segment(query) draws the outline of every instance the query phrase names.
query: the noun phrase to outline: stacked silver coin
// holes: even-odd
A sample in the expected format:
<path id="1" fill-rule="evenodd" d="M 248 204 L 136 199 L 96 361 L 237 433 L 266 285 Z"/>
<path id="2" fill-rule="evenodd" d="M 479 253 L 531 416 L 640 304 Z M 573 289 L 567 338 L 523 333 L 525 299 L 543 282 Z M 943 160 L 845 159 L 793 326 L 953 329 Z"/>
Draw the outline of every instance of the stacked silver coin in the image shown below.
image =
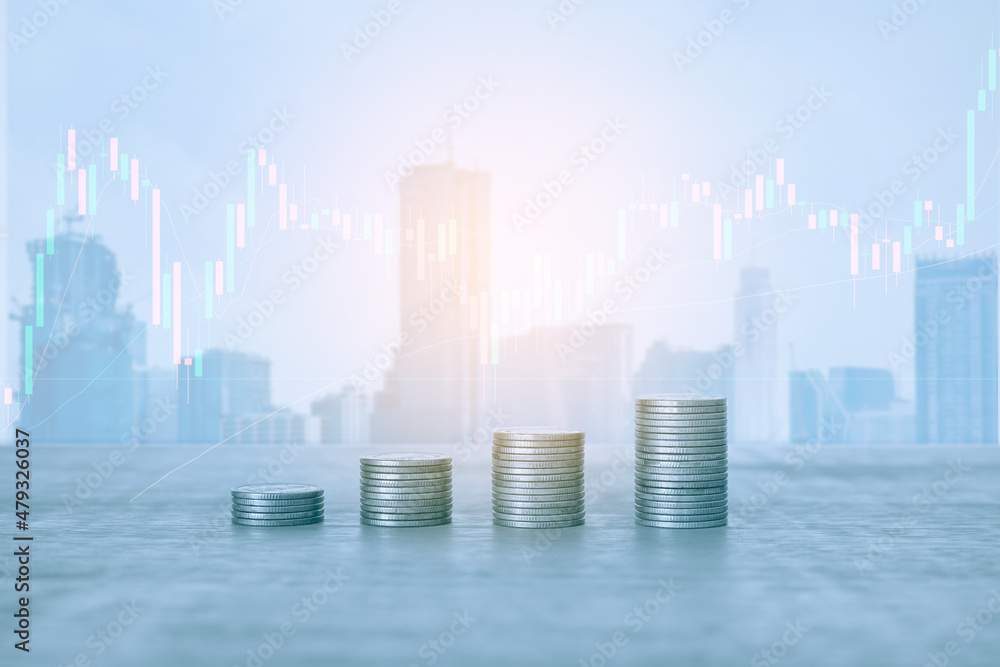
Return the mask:
<path id="1" fill-rule="evenodd" d="M 638 397 L 635 401 L 635 515 L 637 524 L 667 528 L 707 528 L 727 525 L 727 406 L 725 397 L 659 394 Z"/>
<path id="2" fill-rule="evenodd" d="M 232 489 L 232 523 L 240 525 L 264 527 L 293 526 L 312 524 L 322 522 L 324 518 L 324 492 L 322 488 L 308 484 L 265 483 L 240 486 Z"/>
<path id="3" fill-rule="evenodd" d="M 494 524 L 503 526 L 527 528 L 558 528 L 582 525 L 584 521 L 585 504 L 584 469 L 584 432 L 577 430 L 530 428 L 504 428 L 495 430 L 493 436 L 493 462 L 492 475 Z"/>
<path id="4" fill-rule="evenodd" d="M 417 527 L 447 524 L 451 522 L 452 502 L 452 458 L 429 453 L 388 453 L 361 457 L 361 523 L 374 526 L 403 527 Z"/>

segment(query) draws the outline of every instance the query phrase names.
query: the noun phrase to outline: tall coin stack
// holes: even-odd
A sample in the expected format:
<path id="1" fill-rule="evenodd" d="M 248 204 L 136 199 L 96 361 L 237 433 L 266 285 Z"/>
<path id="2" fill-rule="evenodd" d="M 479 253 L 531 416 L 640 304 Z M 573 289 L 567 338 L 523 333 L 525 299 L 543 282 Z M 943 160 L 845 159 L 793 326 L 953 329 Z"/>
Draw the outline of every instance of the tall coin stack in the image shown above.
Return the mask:
<path id="1" fill-rule="evenodd" d="M 558 528 L 582 525 L 584 521 L 584 431 L 549 428 L 503 428 L 493 431 L 493 462 L 492 475 L 494 524 L 503 526 L 527 528 Z"/>
<path id="2" fill-rule="evenodd" d="M 322 488 L 306 484 L 262 483 L 236 487 L 232 491 L 232 523 L 239 525 L 265 527 L 294 526 L 321 523 L 324 518 L 324 492 Z"/>
<path id="3" fill-rule="evenodd" d="M 430 453 L 390 453 L 372 455 L 361 458 L 361 522 L 367 525 L 389 527 L 417 527 L 447 524 L 451 522 L 452 502 L 452 458 Z"/>
<path id="4" fill-rule="evenodd" d="M 659 394 L 638 397 L 635 401 L 635 507 L 636 522 L 640 525 L 669 528 L 706 528 L 727 525 L 727 407 L 725 397 Z"/>

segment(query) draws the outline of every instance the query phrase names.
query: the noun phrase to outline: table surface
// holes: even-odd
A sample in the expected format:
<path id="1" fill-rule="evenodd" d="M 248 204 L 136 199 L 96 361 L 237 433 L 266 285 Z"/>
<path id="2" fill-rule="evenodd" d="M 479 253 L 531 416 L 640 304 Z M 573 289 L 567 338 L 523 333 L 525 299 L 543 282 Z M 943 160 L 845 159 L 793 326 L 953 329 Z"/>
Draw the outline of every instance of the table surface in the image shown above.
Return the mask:
<path id="1" fill-rule="evenodd" d="M 999 448 L 918 446 L 869 448 L 828 445 L 811 452 L 786 446 L 730 446 L 730 526 L 715 529 L 673 530 L 640 527 L 633 522 L 631 448 L 624 445 L 587 444 L 587 525 L 553 532 L 492 526 L 488 447 L 454 453 L 454 520 L 449 526 L 412 529 L 363 527 L 358 522 L 358 456 L 374 451 L 444 451 L 451 446 L 311 446 L 300 448 L 220 446 L 182 467 L 130 502 L 141 490 L 205 450 L 191 445 L 138 447 L 38 446 L 33 450 L 32 652 L 24 656 L 10 647 L 14 605 L 12 549 L 0 555 L 0 609 L 9 664 L 149 666 L 208 665 L 582 665 L 925 665 L 931 653 L 953 665 L 996 664 L 1000 641 L 1000 599 Z M 325 487 L 327 520 L 321 525 L 271 530 L 230 525 L 229 490 L 260 472 Z M 5 495 L 13 496 L 13 455 L 4 455 Z"/>

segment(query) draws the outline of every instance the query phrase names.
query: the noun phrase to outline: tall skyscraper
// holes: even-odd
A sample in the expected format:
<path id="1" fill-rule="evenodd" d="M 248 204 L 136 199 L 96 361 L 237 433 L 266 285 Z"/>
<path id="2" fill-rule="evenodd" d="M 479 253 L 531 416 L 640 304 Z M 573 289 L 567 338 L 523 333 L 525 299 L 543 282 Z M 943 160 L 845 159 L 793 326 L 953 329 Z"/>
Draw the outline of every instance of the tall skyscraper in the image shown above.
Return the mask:
<path id="1" fill-rule="evenodd" d="M 484 390 L 482 365 L 490 351 L 490 290 L 491 260 L 490 181 L 488 173 L 459 169 L 448 163 L 421 167 L 400 184 L 399 205 L 401 244 L 399 271 L 400 289 L 400 329 L 409 341 L 385 376 L 385 389 L 376 396 L 372 427 L 373 441 L 458 440 L 473 432 L 479 423 Z"/>
<path id="2" fill-rule="evenodd" d="M 121 287 L 130 278 L 118 270 L 114 254 L 95 237 L 66 231 L 51 238 L 32 241 L 27 244 L 29 259 L 34 267 L 33 300 L 14 318 L 31 330 L 31 348 L 27 349 L 26 335 L 22 335 L 22 372 L 32 376 L 25 388 L 27 398 L 19 424 L 41 442 L 92 442 L 119 443 L 128 436 L 133 420 L 134 359 L 145 359 L 145 340 L 130 308 L 119 309 L 117 300 Z"/>
<path id="3" fill-rule="evenodd" d="M 780 436 L 776 417 L 778 380 L 777 345 L 777 320 L 779 316 L 780 298 L 773 295 L 768 268 L 750 267 L 742 269 L 740 286 L 735 303 L 734 352 L 738 351 L 734 363 L 734 388 L 733 403 L 730 409 L 732 414 L 731 437 L 739 441 L 772 441 Z"/>
<path id="4" fill-rule="evenodd" d="M 915 329 L 917 401 L 917 439 L 922 443 L 995 443 L 998 435 L 997 278 L 997 259 L 995 255 L 982 255 L 978 257 L 945 262 L 925 260 L 918 261 L 915 295 Z"/>

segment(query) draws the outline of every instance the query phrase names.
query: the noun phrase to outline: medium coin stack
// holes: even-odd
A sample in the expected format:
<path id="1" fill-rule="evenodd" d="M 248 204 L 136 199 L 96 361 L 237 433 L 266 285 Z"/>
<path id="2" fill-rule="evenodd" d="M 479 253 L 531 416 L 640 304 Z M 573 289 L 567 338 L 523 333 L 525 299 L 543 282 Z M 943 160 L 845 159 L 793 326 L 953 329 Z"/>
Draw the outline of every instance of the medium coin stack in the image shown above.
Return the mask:
<path id="1" fill-rule="evenodd" d="M 584 521 L 584 436 L 584 431 L 552 428 L 501 428 L 493 432 L 493 460 L 492 475 L 494 524 L 503 526 L 526 528 L 558 528 L 582 525 Z"/>
<path id="2" fill-rule="evenodd" d="M 635 401 L 635 514 L 637 523 L 646 526 L 670 528 L 706 528 L 727 525 L 727 407 L 725 397 L 659 394 L 638 397 Z"/>
<path id="3" fill-rule="evenodd" d="M 324 492 L 322 488 L 305 484 L 264 483 L 240 486 L 232 489 L 232 524 L 263 527 L 295 526 L 319 523 L 324 520 Z"/>
<path id="4" fill-rule="evenodd" d="M 452 458 L 429 453 L 388 453 L 361 457 L 361 522 L 367 525 L 389 527 L 417 527 L 447 524 L 451 522 L 452 500 Z"/>

